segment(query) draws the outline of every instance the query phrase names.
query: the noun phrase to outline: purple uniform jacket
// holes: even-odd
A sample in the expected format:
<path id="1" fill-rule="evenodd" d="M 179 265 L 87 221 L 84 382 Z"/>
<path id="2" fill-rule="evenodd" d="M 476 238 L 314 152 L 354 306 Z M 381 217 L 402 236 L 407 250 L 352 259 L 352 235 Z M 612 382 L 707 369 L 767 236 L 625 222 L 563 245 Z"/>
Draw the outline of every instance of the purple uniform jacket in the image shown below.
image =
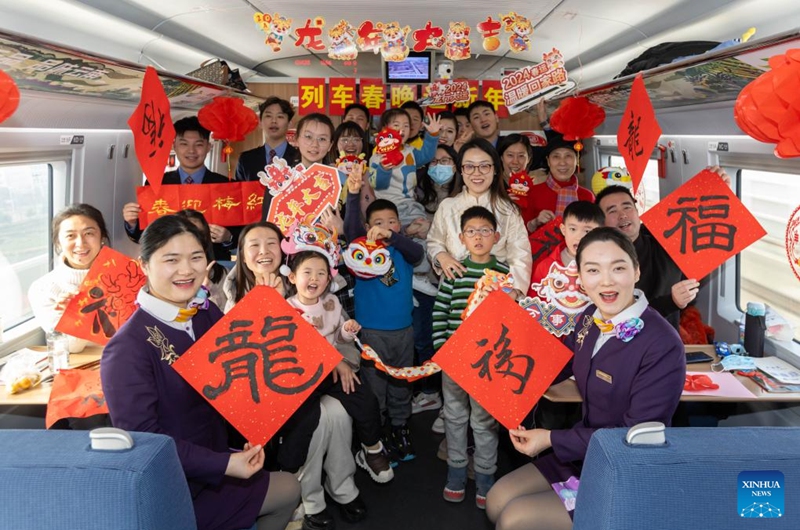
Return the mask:
<path id="1" fill-rule="evenodd" d="M 554 452 L 560 462 L 583 461 L 592 433 L 599 428 L 628 427 L 647 421 L 659 421 L 669 426 L 683 390 L 686 370 L 684 347 L 676 330 L 649 305 L 641 315 L 644 325 L 641 332 L 626 344 L 615 337 L 607 341 L 592 359 L 592 351 L 600 333 L 592 318 L 596 307 L 592 304 L 579 318 L 575 329 L 564 343 L 575 353 L 570 365 L 582 400 L 583 420 L 570 429 L 551 431 L 551 440 Z M 579 337 L 583 328 L 587 329 L 582 342 Z"/>
<path id="2" fill-rule="evenodd" d="M 180 357 L 194 342 L 187 333 L 168 326 L 139 308 L 111 339 L 104 349 L 101 361 L 101 380 L 113 425 L 124 430 L 167 434 L 175 440 L 179 457 L 190 487 L 199 529 L 227 529 L 246 528 L 253 525 L 265 498 L 269 483 L 269 473 L 261 471 L 246 481 L 224 476 L 229 457 L 226 427 L 221 415 L 166 362 L 172 353 Z M 213 303 L 208 310 L 199 310 L 192 320 L 195 337 L 199 339 L 222 317 L 222 313 Z"/>

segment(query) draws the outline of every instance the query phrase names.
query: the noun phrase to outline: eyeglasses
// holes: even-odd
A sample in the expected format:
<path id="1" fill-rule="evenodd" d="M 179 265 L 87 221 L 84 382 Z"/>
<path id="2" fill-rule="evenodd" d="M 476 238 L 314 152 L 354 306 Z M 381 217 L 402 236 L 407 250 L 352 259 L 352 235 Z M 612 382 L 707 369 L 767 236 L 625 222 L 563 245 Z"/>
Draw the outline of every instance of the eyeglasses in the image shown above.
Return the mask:
<path id="1" fill-rule="evenodd" d="M 349 144 L 359 144 L 363 142 L 362 138 L 356 137 L 342 137 L 338 140 L 342 143 L 346 145 Z"/>
<path id="2" fill-rule="evenodd" d="M 472 238 L 478 235 L 484 237 L 488 237 L 494 234 L 496 230 L 486 227 L 484 227 L 479 229 L 475 229 L 471 228 L 463 230 L 462 234 L 468 238 Z"/>
<path id="3" fill-rule="evenodd" d="M 452 158 L 448 157 L 441 157 L 443 158 L 435 159 L 431 160 L 430 165 L 431 166 L 442 165 L 446 166 L 450 166 L 454 165 L 454 162 Z"/>
<path id="4" fill-rule="evenodd" d="M 490 173 L 493 167 L 493 163 L 482 163 L 478 165 L 468 164 L 462 164 L 462 172 L 467 175 L 473 175 L 476 171 L 483 175 Z"/>
<path id="5" fill-rule="evenodd" d="M 316 137 L 316 138 L 309 134 L 303 134 L 300 138 L 307 144 L 317 143 L 317 144 L 321 145 L 330 143 L 330 139 L 325 136 Z"/>

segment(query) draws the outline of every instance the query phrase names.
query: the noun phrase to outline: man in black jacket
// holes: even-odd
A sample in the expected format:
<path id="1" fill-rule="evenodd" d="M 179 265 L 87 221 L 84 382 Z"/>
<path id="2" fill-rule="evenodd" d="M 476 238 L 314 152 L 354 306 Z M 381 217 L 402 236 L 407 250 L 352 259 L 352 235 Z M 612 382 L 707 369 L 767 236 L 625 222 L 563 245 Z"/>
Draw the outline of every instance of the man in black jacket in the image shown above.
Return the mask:
<path id="1" fill-rule="evenodd" d="M 300 162 L 300 153 L 296 148 L 288 144 L 286 136 L 291 121 L 294 115 L 294 110 L 288 101 L 273 96 L 266 99 L 259 107 L 261 127 L 266 137 L 265 145 L 243 152 L 240 156 L 236 170 L 236 181 L 251 181 L 258 180 L 258 171 L 264 171 L 265 166 L 272 163 L 273 158 L 277 156 L 284 159 L 291 168 Z"/>
<path id="2" fill-rule="evenodd" d="M 643 228 L 638 213 L 635 200 L 629 189 L 623 186 L 613 185 L 602 190 L 596 197 L 596 203 L 604 213 L 606 226 L 616 228 L 632 241 L 636 250 L 640 266 L 640 278 L 636 285 L 646 296 L 650 305 L 655 309 L 678 330 L 680 320 L 680 311 L 696 298 L 700 283 L 695 279 L 685 279 L 681 271 L 666 251 L 652 235 Z"/>
<path id="3" fill-rule="evenodd" d="M 177 156 L 179 166 L 177 170 L 166 172 L 162 180 L 162 184 L 213 184 L 230 182 L 226 176 L 210 171 L 205 165 L 205 159 L 211 148 L 209 131 L 201 126 L 196 115 L 176 121 L 174 125 L 176 135 L 173 148 Z M 226 261 L 231 259 L 230 249 L 234 247 L 241 227 L 226 227 L 210 224 L 210 233 L 214 249 L 214 259 Z M 123 210 L 124 227 L 127 235 L 133 242 L 138 243 L 143 230 L 139 226 L 139 215 L 142 209 L 138 203 L 132 202 L 124 205 Z"/>

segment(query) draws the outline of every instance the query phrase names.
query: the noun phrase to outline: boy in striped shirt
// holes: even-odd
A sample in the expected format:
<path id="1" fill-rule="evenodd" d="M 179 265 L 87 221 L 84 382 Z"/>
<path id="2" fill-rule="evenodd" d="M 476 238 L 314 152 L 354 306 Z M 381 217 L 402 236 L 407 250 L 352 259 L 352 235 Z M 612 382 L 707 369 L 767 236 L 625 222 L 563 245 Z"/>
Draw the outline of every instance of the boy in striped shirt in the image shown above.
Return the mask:
<path id="1" fill-rule="evenodd" d="M 446 374 L 442 373 L 445 430 L 448 452 L 448 475 L 443 494 L 445 501 L 460 502 L 464 500 L 467 477 L 467 427 L 472 425 L 475 443 L 474 457 L 476 488 L 476 506 L 485 510 L 486 495 L 493 484 L 496 470 L 498 439 L 498 425 L 495 419 Z M 487 209 L 479 206 L 468 208 L 462 215 L 460 239 L 469 252 L 469 256 L 461 263 L 467 268 L 463 275 L 452 280 L 442 277 L 433 311 L 434 347 L 437 351 L 462 323 L 461 315 L 477 282 L 484 274 L 484 268 L 507 274 L 510 268 L 495 258 L 491 253 L 493 246 L 499 239 L 496 217 Z"/>

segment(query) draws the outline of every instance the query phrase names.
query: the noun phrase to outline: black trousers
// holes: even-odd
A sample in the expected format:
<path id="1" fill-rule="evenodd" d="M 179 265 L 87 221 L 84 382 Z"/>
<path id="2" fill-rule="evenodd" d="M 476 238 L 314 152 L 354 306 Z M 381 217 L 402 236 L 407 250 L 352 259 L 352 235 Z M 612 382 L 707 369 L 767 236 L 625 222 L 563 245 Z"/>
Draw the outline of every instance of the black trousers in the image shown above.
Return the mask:
<path id="1" fill-rule="evenodd" d="M 334 383 L 331 374 L 320 385 L 318 389 L 321 393 L 326 394 L 338 400 L 353 420 L 355 433 L 361 442 L 367 446 L 372 446 L 380 440 L 381 434 L 381 422 L 379 405 L 377 398 L 364 378 L 360 378 L 361 384 L 356 383 L 354 391 L 348 394 L 344 392 L 340 381 Z"/>

